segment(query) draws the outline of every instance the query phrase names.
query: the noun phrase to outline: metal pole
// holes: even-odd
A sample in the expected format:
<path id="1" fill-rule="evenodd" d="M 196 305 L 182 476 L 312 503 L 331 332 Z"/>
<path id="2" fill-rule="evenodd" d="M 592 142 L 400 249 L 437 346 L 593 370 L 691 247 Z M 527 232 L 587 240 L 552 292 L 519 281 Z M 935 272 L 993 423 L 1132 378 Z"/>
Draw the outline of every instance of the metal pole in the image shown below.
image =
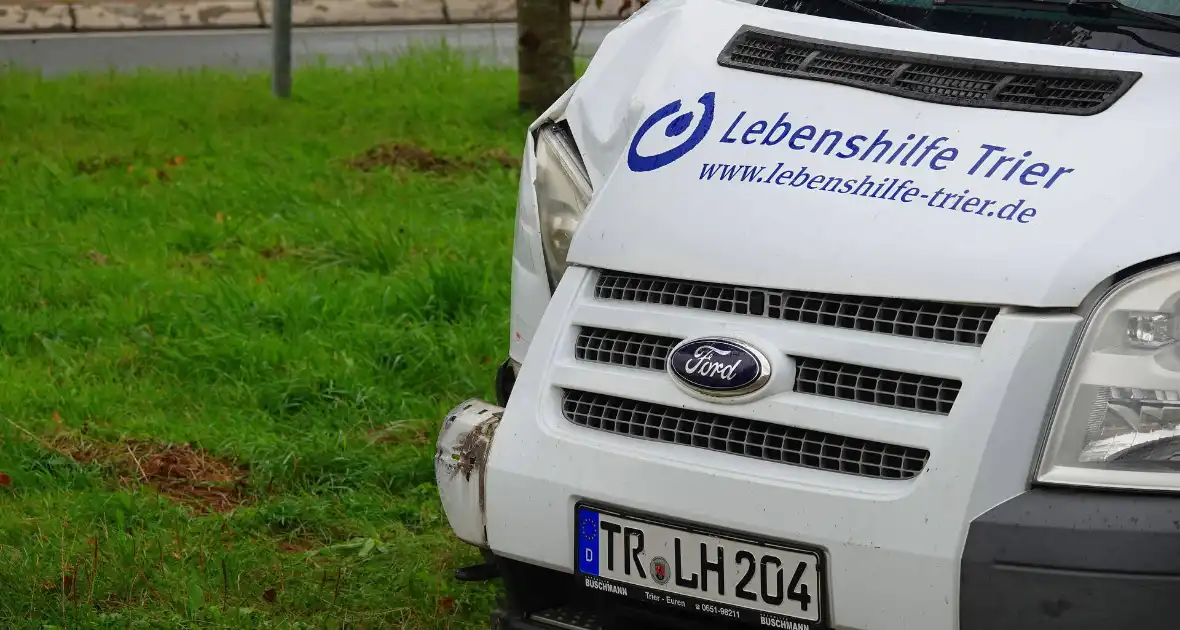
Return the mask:
<path id="1" fill-rule="evenodd" d="M 292 7 L 291 0 L 272 0 L 273 13 L 272 36 L 272 54 L 273 58 L 272 77 L 272 90 L 275 95 L 281 98 L 286 98 L 290 96 L 291 87 L 292 25 Z"/>

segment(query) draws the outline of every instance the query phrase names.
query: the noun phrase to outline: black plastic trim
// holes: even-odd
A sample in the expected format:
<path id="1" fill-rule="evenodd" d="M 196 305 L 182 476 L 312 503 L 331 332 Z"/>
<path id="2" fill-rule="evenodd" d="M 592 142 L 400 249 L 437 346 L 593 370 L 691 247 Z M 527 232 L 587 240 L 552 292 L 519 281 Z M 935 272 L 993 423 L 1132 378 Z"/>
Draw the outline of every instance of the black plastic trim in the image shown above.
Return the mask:
<path id="1" fill-rule="evenodd" d="M 960 630 L 1107 630 L 1114 628 L 1174 630 L 1175 601 L 1180 592 L 1180 497 L 1172 496 L 1035 488 L 984 513 L 970 525 L 962 561 L 960 615 Z"/>
<path id="2" fill-rule="evenodd" d="M 500 607 L 492 615 L 493 629 L 530 630 L 553 630 L 553 626 L 528 619 L 531 614 L 558 607 L 570 607 L 594 612 L 605 630 L 752 630 L 758 626 L 701 615 L 693 611 L 681 611 L 673 607 L 640 602 L 603 593 L 586 587 L 572 574 L 545 568 L 498 556 L 496 560 L 502 574 L 505 596 Z"/>
<path id="3" fill-rule="evenodd" d="M 512 359 L 506 359 L 499 367 L 496 373 L 494 386 L 497 399 L 497 404 L 502 407 L 506 407 L 515 383 L 516 377 L 516 371 Z"/>
<path id="4" fill-rule="evenodd" d="M 718 56 L 717 63 L 724 67 L 784 77 L 833 83 L 909 99 L 956 106 L 1068 115 L 1094 115 L 1107 109 L 1123 96 L 1143 74 L 1139 72 L 1088 68 L 1078 68 L 955 57 L 885 49 L 809 38 L 743 24 L 734 34 Z M 950 69 L 1018 75 L 1022 77 L 1108 81 L 1119 82 L 1119 87 L 1108 95 L 1099 105 L 1088 108 L 1068 108 L 997 101 L 994 97 L 987 100 L 959 98 L 924 93 L 895 87 L 892 83 L 877 84 L 803 71 L 772 68 L 732 60 L 734 49 L 750 33 L 781 40 L 782 45 L 843 54 L 865 56 L 906 64 L 925 64 Z"/>
<path id="5" fill-rule="evenodd" d="M 539 624 L 526 619 L 519 615 L 503 609 L 497 609 L 491 614 L 490 630 L 555 630 L 554 627 L 548 624 Z"/>

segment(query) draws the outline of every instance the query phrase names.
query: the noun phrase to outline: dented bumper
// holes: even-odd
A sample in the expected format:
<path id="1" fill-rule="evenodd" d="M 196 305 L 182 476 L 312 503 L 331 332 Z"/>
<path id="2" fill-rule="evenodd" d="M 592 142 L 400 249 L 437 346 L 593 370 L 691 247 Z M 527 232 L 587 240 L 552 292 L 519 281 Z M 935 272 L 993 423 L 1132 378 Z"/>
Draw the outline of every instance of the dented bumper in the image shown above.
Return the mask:
<path id="1" fill-rule="evenodd" d="M 447 414 L 436 443 L 435 471 L 441 500 L 450 525 L 458 538 L 470 544 L 483 548 L 487 548 L 486 509 L 486 465 L 494 434 L 505 408 L 479 399 L 470 399 L 457 406 Z"/>

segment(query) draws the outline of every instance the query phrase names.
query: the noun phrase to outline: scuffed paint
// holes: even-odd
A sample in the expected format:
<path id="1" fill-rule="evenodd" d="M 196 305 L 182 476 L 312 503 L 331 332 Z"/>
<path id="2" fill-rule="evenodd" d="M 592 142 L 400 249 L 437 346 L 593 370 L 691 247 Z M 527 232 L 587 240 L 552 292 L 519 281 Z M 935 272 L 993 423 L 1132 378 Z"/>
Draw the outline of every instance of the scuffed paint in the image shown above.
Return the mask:
<path id="1" fill-rule="evenodd" d="M 444 419 L 436 444 L 436 480 L 445 511 L 452 528 L 460 539 L 478 546 L 485 546 L 487 542 L 485 472 L 494 434 L 503 416 L 504 408 L 479 400 L 468 400 L 452 410 Z"/>
<path id="2" fill-rule="evenodd" d="M 463 435 L 456 447 L 457 454 L 459 458 L 456 472 L 464 475 L 465 480 L 470 481 L 472 471 L 478 467 L 482 472 L 494 432 L 503 414 L 499 412 L 492 415 L 471 431 Z"/>

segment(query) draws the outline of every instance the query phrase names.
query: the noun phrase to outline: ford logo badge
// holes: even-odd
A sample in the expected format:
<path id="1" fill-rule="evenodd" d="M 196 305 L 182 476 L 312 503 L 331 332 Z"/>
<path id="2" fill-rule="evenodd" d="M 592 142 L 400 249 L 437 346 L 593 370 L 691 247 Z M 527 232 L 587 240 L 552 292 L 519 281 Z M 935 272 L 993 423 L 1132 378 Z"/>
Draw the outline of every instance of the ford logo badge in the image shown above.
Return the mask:
<path id="1" fill-rule="evenodd" d="M 667 363 L 668 370 L 673 379 L 692 392 L 711 397 L 731 397 L 749 394 L 765 386 L 771 375 L 771 365 L 767 357 L 750 345 L 734 339 L 718 337 L 705 337 L 682 341 L 670 351 Z"/>

